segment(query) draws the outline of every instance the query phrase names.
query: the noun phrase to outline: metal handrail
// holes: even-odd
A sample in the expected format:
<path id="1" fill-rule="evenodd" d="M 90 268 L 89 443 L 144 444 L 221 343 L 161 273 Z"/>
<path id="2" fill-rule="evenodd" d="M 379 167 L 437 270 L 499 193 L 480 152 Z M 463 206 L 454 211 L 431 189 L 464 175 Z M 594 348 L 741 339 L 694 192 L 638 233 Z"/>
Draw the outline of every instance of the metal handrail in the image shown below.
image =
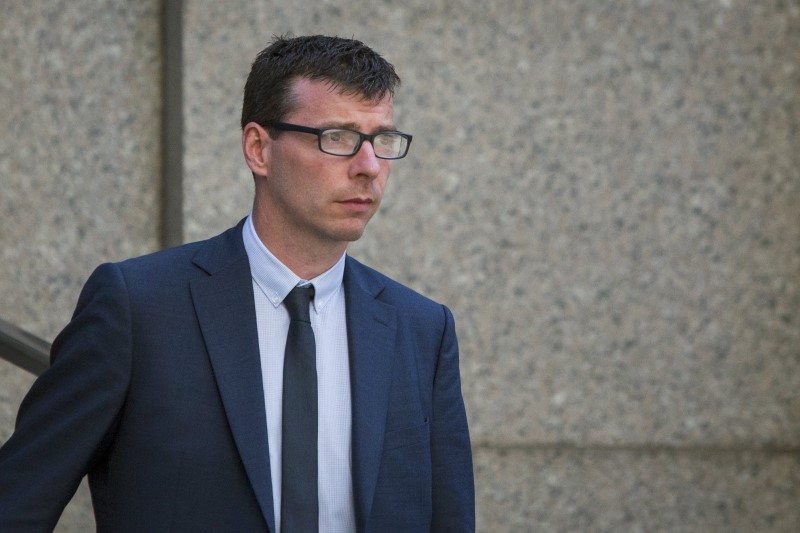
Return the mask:
<path id="1" fill-rule="evenodd" d="M 49 367 L 49 354 L 51 345 L 40 338 L 0 318 L 0 357 L 38 376 Z"/>

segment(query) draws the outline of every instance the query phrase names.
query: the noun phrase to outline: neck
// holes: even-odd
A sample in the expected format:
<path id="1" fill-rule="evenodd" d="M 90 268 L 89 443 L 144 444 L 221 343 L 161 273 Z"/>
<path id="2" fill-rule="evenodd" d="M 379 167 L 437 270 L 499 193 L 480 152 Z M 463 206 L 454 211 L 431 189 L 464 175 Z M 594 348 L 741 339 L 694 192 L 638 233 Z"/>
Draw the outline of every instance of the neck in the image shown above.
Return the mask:
<path id="1" fill-rule="evenodd" d="M 319 243 L 312 245 L 302 239 L 284 236 L 282 230 L 271 225 L 254 210 L 253 221 L 257 236 L 272 254 L 295 274 L 305 280 L 310 280 L 329 270 L 341 257 L 346 252 L 347 243 L 341 243 L 326 246 Z"/>

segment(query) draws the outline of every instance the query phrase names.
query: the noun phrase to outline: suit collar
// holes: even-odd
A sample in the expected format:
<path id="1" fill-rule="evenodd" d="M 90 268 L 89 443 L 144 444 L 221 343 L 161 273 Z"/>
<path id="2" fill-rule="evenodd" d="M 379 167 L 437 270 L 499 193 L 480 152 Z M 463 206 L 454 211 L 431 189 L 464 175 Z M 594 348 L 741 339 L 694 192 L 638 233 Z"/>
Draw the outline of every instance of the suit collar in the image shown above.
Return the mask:
<path id="1" fill-rule="evenodd" d="M 243 259 L 247 259 L 242 237 L 242 230 L 246 219 L 242 219 L 236 226 L 204 242 L 193 258 L 193 263 L 208 274 L 212 275 L 231 266 Z"/>

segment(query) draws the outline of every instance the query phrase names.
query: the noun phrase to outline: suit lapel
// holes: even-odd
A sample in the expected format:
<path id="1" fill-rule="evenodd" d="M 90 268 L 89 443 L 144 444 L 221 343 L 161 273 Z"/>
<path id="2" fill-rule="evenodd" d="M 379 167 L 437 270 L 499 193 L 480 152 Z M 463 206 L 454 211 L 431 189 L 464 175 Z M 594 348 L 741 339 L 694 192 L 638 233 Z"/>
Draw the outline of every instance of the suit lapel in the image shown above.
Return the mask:
<path id="1" fill-rule="evenodd" d="M 253 292 L 249 263 L 241 239 L 241 224 L 217 238 L 212 240 L 198 252 L 194 262 L 210 275 L 192 280 L 191 289 L 194 305 L 231 430 L 245 468 L 267 523 L 273 532 L 275 527 L 264 399 Z"/>
<path id="2" fill-rule="evenodd" d="M 392 364 L 396 343 L 396 308 L 377 299 L 384 285 L 370 274 L 368 270 L 348 256 L 344 276 L 344 285 L 346 304 L 346 316 L 350 361 L 353 430 L 352 453 L 352 470 L 357 530 L 363 530 L 370 512 L 379 472 L 390 389 Z"/>

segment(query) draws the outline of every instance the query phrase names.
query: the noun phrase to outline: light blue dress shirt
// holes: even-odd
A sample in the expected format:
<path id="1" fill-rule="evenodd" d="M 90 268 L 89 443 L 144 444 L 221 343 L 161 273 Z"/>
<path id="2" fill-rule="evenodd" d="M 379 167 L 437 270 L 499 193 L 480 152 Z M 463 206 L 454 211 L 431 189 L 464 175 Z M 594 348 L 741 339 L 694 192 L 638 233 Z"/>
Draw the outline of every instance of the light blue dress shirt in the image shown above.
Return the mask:
<path id="1" fill-rule="evenodd" d="M 251 213 L 243 227 L 244 244 L 249 260 L 252 275 L 268 432 L 271 477 L 276 526 L 280 532 L 281 479 L 282 394 L 284 349 L 289 325 L 289 315 L 281 302 L 295 285 L 311 282 L 315 288 L 315 295 L 310 312 L 317 350 L 318 402 L 318 455 L 319 513 L 320 533 L 342 533 L 355 531 L 354 501 L 352 488 L 351 441 L 352 411 L 344 293 L 342 284 L 344 269 L 345 255 L 330 269 L 312 280 L 302 280 L 276 258 L 264 245 L 255 231 Z"/>

